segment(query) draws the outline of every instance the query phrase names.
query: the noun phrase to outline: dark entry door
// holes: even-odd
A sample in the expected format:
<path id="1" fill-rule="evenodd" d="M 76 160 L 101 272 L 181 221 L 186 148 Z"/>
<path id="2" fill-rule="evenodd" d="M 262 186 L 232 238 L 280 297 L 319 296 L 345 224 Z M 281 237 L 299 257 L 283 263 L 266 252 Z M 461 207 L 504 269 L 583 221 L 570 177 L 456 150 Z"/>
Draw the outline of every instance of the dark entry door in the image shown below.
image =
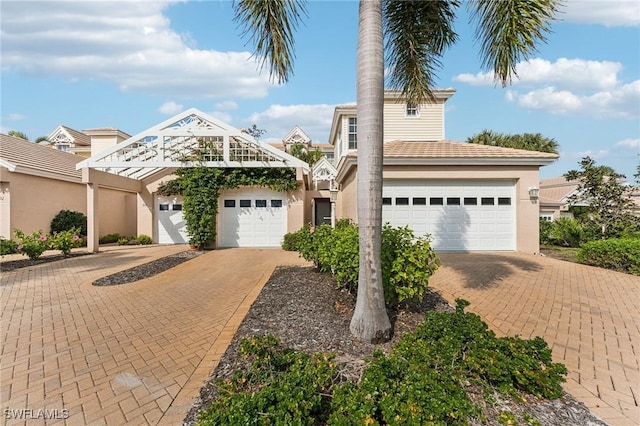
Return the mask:
<path id="1" fill-rule="evenodd" d="M 323 224 L 331 224 L 331 207 L 329 199 L 324 198 L 322 199 L 315 199 L 315 226 Z"/>

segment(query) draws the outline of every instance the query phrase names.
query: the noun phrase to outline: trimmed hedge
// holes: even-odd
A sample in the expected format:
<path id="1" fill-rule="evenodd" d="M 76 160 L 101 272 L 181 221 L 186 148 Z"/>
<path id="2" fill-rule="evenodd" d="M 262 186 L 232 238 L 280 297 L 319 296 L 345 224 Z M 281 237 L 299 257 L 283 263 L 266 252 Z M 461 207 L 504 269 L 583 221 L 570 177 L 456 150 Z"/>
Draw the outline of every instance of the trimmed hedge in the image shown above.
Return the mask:
<path id="1" fill-rule="evenodd" d="M 392 305 L 410 299 L 420 299 L 426 290 L 429 278 L 440 265 L 439 260 L 429 243 L 428 237 L 416 237 L 408 227 L 392 227 L 386 223 L 382 231 L 382 245 L 381 252 L 383 284 L 386 304 Z M 295 233 L 285 235 L 283 249 L 298 251 L 303 258 L 312 262 L 322 272 L 331 273 L 335 277 L 338 287 L 355 292 L 358 284 L 359 264 L 359 244 L 358 227 L 348 220 L 341 220 L 336 223 L 335 229 L 327 225 L 313 226 L 307 225 Z"/>
<path id="2" fill-rule="evenodd" d="M 593 241 L 583 244 L 578 255 L 578 262 L 585 264 L 632 274 L 635 275 L 640 275 L 640 239 L 613 239 Z"/>

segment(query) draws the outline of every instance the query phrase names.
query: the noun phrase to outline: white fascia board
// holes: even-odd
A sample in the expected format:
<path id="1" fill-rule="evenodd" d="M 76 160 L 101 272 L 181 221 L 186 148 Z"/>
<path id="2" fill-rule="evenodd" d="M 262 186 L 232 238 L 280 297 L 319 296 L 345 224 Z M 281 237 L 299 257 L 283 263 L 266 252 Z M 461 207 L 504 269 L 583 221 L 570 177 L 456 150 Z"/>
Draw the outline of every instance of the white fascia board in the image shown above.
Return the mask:
<path id="1" fill-rule="evenodd" d="M 340 183 L 349 172 L 351 168 L 357 166 L 357 157 L 353 156 L 343 156 L 340 160 L 337 166 L 336 182 Z"/>
<path id="2" fill-rule="evenodd" d="M 0 167 L 4 167 L 11 172 L 15 172 L 17 166 L 14 164 L 2 159 L 0 159 Z"/>

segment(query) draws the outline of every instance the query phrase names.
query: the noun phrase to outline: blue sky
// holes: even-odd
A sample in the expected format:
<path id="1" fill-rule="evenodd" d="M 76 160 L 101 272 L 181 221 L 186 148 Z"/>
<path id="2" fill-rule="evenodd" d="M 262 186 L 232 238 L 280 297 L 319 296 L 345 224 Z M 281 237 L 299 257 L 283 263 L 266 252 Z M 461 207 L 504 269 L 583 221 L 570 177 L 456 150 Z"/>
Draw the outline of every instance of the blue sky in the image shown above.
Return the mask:
<path id="1" fill-rule="evenodd" d="M 334 106 L 355 101 L 355 57 L 358 5 L 356 1 L 310 1 L 306 20 L 296 33 L 295 74 L 288 84 L 280 86 L 271 83 L 267 72 L 260 73 L 255 62 L 250 58 L 252 46 L 241 36 L 241 29 L 234 23 L 231 1 L 86 1 L 0 1 L 1 47 L 1 131 L 20 130 L 33 139 L 51 133 L 60 123 L 78 130 L 99 127 L 116 127 L 132 135 L 148 128 L 185 109 L 196 107 L 238 128 L 255 124 L 268 131 L 263 140 L 281 140 L 294 125 L 300 125 L 316 142 L 327 142 Z M 465 7 L 461 8 L 456 28 L 461 40 L 445 54 L 436 87 L 458 90 L 446 104 L 446 138 L 461 141 L 485 129 L 508 133 L 538 132 L 557 140 L 561 149 L 561 160 L 541 169 L 541 177 L 554 177 L 576 167 L 579 160 L 586 154 L 632 178 L 640 159 L 640 1 L 567 0 L 547 42 L 529 62 L 517 65 L 520 78 L 507 88 L 495 87 L 492 76 L 482 69 Z"/>

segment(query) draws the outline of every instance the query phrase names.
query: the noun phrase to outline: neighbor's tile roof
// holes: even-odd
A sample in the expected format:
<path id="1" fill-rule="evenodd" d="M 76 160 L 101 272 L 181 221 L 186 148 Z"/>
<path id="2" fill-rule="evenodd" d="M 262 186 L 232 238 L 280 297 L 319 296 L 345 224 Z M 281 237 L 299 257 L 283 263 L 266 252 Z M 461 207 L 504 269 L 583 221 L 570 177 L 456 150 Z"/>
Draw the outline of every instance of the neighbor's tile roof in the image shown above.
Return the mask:
<path id="1" fill-rule="evenodd" d="M 78 145 L 85 146 L 90 146 L 91 144 L 91 137 L 79 131 L 73 129 L 66 126 L 61 126 L 64 130 L 68 132 L 73 138 L 74 139 L 74 143 L 77 147 Z"/>
<path id="2" fill-rule="evenodd" d="M 403 141 L 398 140 L 389 142 L 384 145 L 384 157 L 387 158 L 524 158 L 547 159 L 554 159 L 558 157 L 556 154 L 544 153 L 540 152 L 516 149 L 498 147 L 468 143 L 456 142 L 447 140 L 433 141 Z M 355 156 L 355 152 L 348 154 Z"/>
<path id="3" fill-rule="evenodd" d="M 0 159 L 4 160 L 18 167 L 22 167 L 59 174 L 72 177 L 81 177 L 81 171 L 76 170 L 76 164 L 86 158 L 77 155 L 68 153 L 47 147 L 28 141 L 3 134 L 0 134 Z"/>
<path id="4" fill-rule="evenodd" d="M 540 198 L 541 202 L 545 202 L 561 204 L 563 203 L 563 199 L 576 189 L 578 185 L 578 181 L 568 181 L 563 177 L 557 177 L 553 178 L 545 179 L 540 182 Z"/>

